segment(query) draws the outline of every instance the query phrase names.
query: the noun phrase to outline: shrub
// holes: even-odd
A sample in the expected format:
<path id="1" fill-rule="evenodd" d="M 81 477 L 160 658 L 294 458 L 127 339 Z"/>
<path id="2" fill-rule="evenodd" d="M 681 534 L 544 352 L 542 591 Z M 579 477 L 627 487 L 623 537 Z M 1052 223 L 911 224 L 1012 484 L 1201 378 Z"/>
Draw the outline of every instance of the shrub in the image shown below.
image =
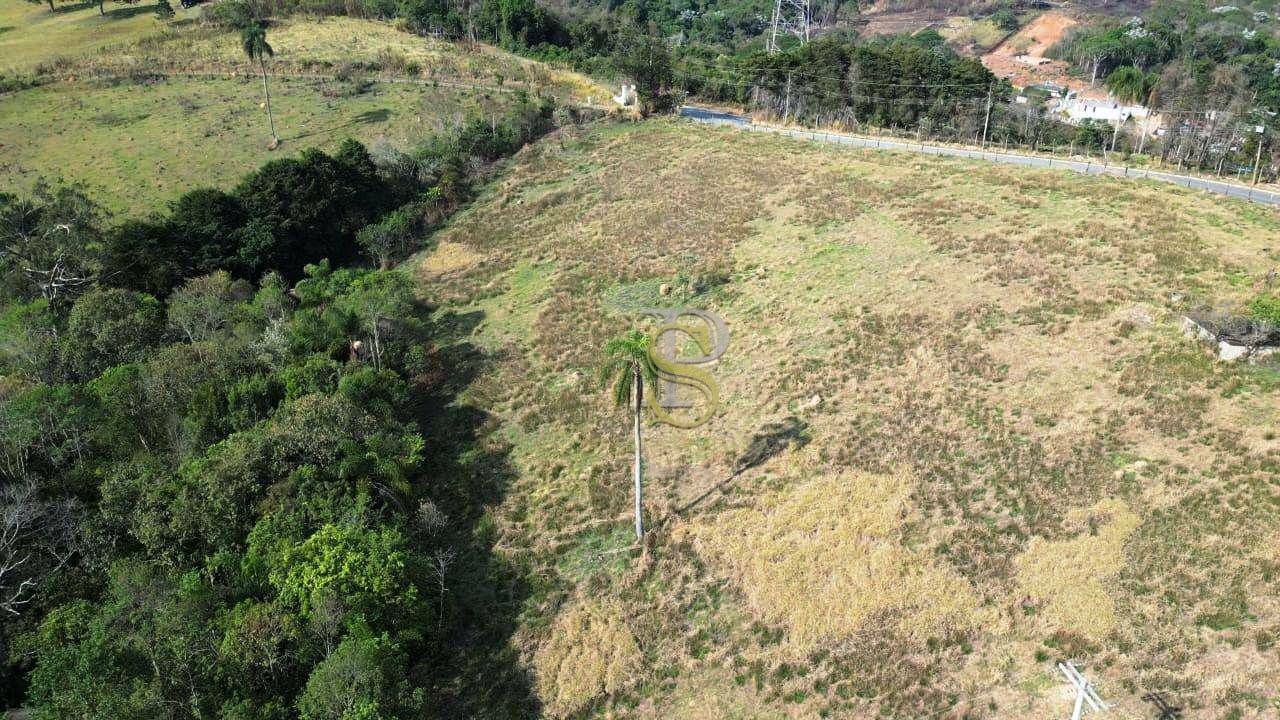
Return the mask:
<path id="1" fill-rule="evenodd" d="M 241 30 L 251 25 L 255 19 L 249 4 L 243 0 L 225 0 L 205 7 L 202 12 L 202 17 L 204 21 L 225 29 L 234 30 Z"/>
<path id="2" fill-rule="evenodd" d="M 1280 297 L 1264 294 L 1254 298 L 1247 306 L 1247 314 L 1252 318 L 1280 325 Z"/>
<path id="3" fill-rule="evenodd" d="M 1007 32 L 1011 32 L 1019 28 L 1020 24 L 1017 15 L 1011 10 L 1006 8 L 998 11 L 991 16 L 991 18 L 998 28 Z"/>

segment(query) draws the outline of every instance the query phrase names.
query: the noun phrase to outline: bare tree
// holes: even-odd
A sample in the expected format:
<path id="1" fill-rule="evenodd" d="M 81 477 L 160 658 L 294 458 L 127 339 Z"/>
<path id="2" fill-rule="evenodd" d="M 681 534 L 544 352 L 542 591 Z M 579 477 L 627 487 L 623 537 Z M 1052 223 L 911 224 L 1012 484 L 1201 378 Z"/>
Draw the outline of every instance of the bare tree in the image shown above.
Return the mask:
<path id="1" fill-rule="evenodd" d="M 52 191 L 47 185 L 38 184 L 33 192 L 33 199 L 21 199 L 0 193 L 0 261 L 29 280 L 45 299 L 52 300 L 74 295 L 90 286 L 96 279 L 96 265 L 90 249 L 94 245 L 99 209 L 77 189 L 64 187 Z"/>
<path id="2" fill-rule="evenodd" d="M 43 578 L 65 566 L 76 552 L 76 522 L 78 507 L 74 501 L 42 501 L 33 482 L 10 484 L 0 489 L 0 613 L 12 616 L 20 615 L 24 606 L 31 601 L 33 592 Z"/>
<path id="3" fill-rule="evenodd" d="M 429 569 L 436 579 L 439 598 L 437 621 L 437 634 L 441 631 L 445 610 L 445 602 L 447 595 L 447 585 L 446 580 L 448 572 L 456 557 L 454 550 L 447 548 L 437 548 L 430 558 Z"/>

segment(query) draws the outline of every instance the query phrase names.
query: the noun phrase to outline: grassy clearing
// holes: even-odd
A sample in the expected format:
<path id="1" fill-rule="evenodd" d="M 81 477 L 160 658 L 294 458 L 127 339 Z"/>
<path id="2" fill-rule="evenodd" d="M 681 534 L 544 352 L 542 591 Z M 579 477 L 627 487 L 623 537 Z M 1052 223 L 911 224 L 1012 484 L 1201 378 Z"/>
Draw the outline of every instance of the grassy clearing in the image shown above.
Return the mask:
<path id="1" fill-rule="evenodd" d="M 480 45 L 468 48 L 403 32 L 386 23 L 350 18 L 291 19 L 272 25 L 268 35 L 276 54 L 269 67 L 274 73 L 315 75 L 325 79 L 272 78 L 272 105 L 284 149 L 273 153 L 265 149 L 269 138 L 257 68 L 246 64 L 237 36 L 204 26 L 189 17 L 172 25 L 158 22 L 151 14 L 98 19 L 96 8 L 61 9 L 55 14 L 15 0 L 4 5 L 0 49 L 25 73 L 36 67 L 57 81 L 5 96 L 0 103 L 0 187 L 24 189 L 41 176 L 84 183 L 114 211 L 146 212 L 196 186 L 225 186 L 270 159 L 311 147 L 334 148 L 344 137 L 389 142 L 404 149 L 430 133 L 450 128 L 473 114 L 499 114 L 517 89 L 550 94 L 567 103 L 603 98 L 607 91 L 583 76 Z M 154 76 L 159 71 L 178 73 L 165 78 Z M 30 43 L 8 48 L 4 42 Z"/>
<path id="2" fill-rule="evenodd" d="M 1170 692 L 1192 718 L 1269 717 L 1280 680 L 1280 571 L 1274 545 L 1280 525 L 1277 369 L 1217 365 L 1176 330 L 1179 313 L 1196 306 L 1239 304 L 1280 260 L 1275 212 L 1156 184 L 816 146 L 793 140 L 656 121 L 555 136 L 523 152 L 475 204 L 440 234 L 438 249 L 420 258 L 423 295 L 471 323 L 470 341 L 485 349 L 491 369 L 467 391 L 466 400 L 492 413 L 519 476 L 493 515 L 501 549 L 527 566 L 538 583 L 514 640 L 532 664 L 559 641 L 554 626 L 582 595 L 619 606 L 644 661 L 627 686 L 599 692 L 579 713 L 591 717 L 1059 717 L 1071 711 L 1051 670 L 1055 658 L 1081 659 L 1123 717 L 1140 717 L 1146 690 Z M 629 523 L 627 421 L 589 381 L 602 340 L 641 320 L 627 314 L 650 303 L 703 306 L 724 315 L 733 333 L 728 352 L 715 367 L 723 403 L 711 423 L 692 431 L 649 428 L 647 513 L 660 528 L 647 555 L 616 561 Z M 949 608 L 945 621 L 916 623 L 935 607 Z"/>
<path id="3" fill-rule="evenodd" d="M 292 17 L 271 23 L 268 33 L 275 54 L 268 65 L 273 73 L 346 74 L 478 86 L 494 90 L 522 88 L 576 102 L 607 100 L 608 89 L 583 75 L 532 60 L 483 44 L 468 45 L 413 35 L 387 22 L 348 17 Z M 147 23 L 137 23 L 94 46 L 76 40 L 74 30 L 40 27 L 38 15 L 14 19 L 38 21 L 28 26 L 16 25 L 12 33 L 27 37 L 46 29 L 43 54 L 15 54 L 15 70 L 65 77 L 144 74 L 159 71 L 210 71 L 237 74 L 256 74 L 260 68 L 246 60 L 237 35 L 203 23 L 192 9 L 183 19 L 166 23 L 146 14 Z M 73 36 L 65 48 L 55 41 L 63 31 Z"/>
<path id="4" fill-rule="evenodd" d="M 963 52 L 984 53 L 1006 36 L 1007 32 L 1001 29 L 989 18 L 977 20 L 964 16 L 954 16 L 946 19 L 939 29 L 939 33 L 954 47 Z"/>
<path id="5" fill-rule="evenodd" d="M 967 632 L 978 601 L 969 583 L 947 567 L 934 562 L 931 550 L 908 547 L 902 531 L 911 521 L 908 498 L 917 480 L 899 475 L 831 474 L 790 487 L 780 493 L 762 493 L 756 506 L 718 513 L 711 523 L 694 529 L 698 549 L 724 563 L 723 573 L 739 579 L 750 607 L 763 617 L 786 627 L 786 638 L 799 658 L 854 634 L 873 616 L 901 616 L 900 630 L 918 641 Z"/>
<path id="6" fill-rule="evenodd" d="M 383 139 L 402 148 L 446 123 L 458 122 L 470 110 L 491 111 L 504 99 L 449 87 L 429 88 L 380 84 L 353 96 L 345 83 L 281 79 L 273 81 L 272 104 L 282 149 L 268 151 L 269 136 L 260 80 L 246 77 L 234 79 L 176 79 L 143 84 L 60 83 L 22 92 L 0 104 L 0 185 L 23 189 L 42 176 L 82 182 L 113 210 L 144 213 L 196 186 L 227 186 L 268 160 L 311 147 L 334 149 L 346 136 L 372 142 Z"/>
<path id="7" fill-rule="evenodd" d="M 152 4 L 143 2 L 133 6 L 108 3 L 106 16 L 100 15 L 96 3 L 56 4 L 57 12 L 50 12 L 47 4 L 34 4 L 19 0 L 5 0 L 0 6 L 0 75 L 29 71 L 39 65 L 60 56 L 78 56 L 92 54 L 109 47 L 130 43 L 157 31 L 164 26 L 155 17 Z M 176 21 L 189 20 L 199 15 L 199 8 L 184 9 L 175 4 Z"/>

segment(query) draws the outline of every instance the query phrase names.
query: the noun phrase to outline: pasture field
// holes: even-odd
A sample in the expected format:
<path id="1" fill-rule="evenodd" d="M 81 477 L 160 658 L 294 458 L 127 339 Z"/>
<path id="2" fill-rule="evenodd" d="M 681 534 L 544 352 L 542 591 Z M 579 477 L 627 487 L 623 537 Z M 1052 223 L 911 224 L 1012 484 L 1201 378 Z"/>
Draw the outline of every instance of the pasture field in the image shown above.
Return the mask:
<path id="1" fill-rule="evenodd" d="M 3 0 L 0 4 L 0 75 L 31 71 L 38 65 L 62 56 L 67 57 L 93 55 L 109 47 L 130 43 L 155 32 L 163 25 L 154 17 L 154 3 L 143 2 L 133 5 L 107 3 L 105 16 L 100 14 L 96 3 L 87 2 L 55 4 L 56 11 L 51 12 L 47 4 L 36 4 L 20 0 Z M 179 23 L 188 22 L 199 15 L 199 7 L 184 9 L 174 2 L 175 18 Z"/>
<path id="2" fill-rule="evenodd" d="M 170 79 L 138 84 L 93 82 L 59 83 L 18 93 L 18 97 L 0 103 L 0 187 L 27 188 L 40 177 L 84 183 L 94 196 L 116 211 L 145 213 L 197 186 L 227 187 L 272 158 L 292 155 L 309 146 L 333 150 L 348 136 L 370 143 L 384 141 L 403 148 L 445 125 L 463 121 L 468 112 L 497 111 L 506 95 L 458 88 L 379 83 L 357 92 L 353 83 L 279 78 L 272 80 L 272 106 L 282 146 L 274 152 L 266 149 L 271 137 L 262 103 L 261 79 L 243 75 L 237 78 Z"/>
<path id="3" fill-rule="evenodd" d="M 2 6 L 17 25 L 0 38 L 45 38 L 27 49 L 10 47 L 23 72 L 45 77 L 45 85 L 0 96 L 0 189 L 27 189 L 40 177 L 83 183 L 113 211 L 146 212 L 198 185 L 225 186 L 271 159 L 314 147 L 333 149 L 346 137 L 409 148 L 429 134 L 458 124 L 472 115 L 498 114 L 518 90 L 549 94 L 566 103 L 601 102 L 609 91 L 585 76 L 482 45 L 467 47 L 403 32 L 387 23 L 353 18 L 292 18 L 273 23 L 267 37 L 276 52 L 269 65 L 273 109 L 282 147 L 273 152 L 266 148 L 270 139 L 258 68 L 245 60 L 237 36 L 203 24 L 189 16 L 172 25 L 158 22 L 151 13 L 123 18 L 110 15 L 99 24 L 96 7 L 60 6 L 58 13 L 13 0 Z"/>
<path id="4" fill-rule="evenodd" d="M 508 452 L 511 478 L 485 525 L 496 550 L 529 578 L 504 596 L 518 618 L 514 640 L 550 716 L 634 718 L 1062 718 L 1071 710 L 1053 662 L 1073 657 L 1115 706 L 1110 718 L 1151 718 L 1144 693 L 1162 691 L 1191 718 L 1275 718 L 1280 710 L 1280 484 L 1280 371 L 1271 366 L 1219 364 L 1179 331 L 1180 313 L 1202 306 L 1234 307 L 1265 287 L 1280 259 L 1275 211 L 1154 184 L 813 145 L 799 141 L 657 120 L 563 132 L 528 148 L 408 266 L 458 343 L 484 365 L 462 397 L 471 411 L 489 414 L 490 442 Z M 653 306 L 701 306 L 724 316 L 732 333 L 727 353 L 711 369 L 721 387 L 721 404 L 711 422 L 692 431 L 646 424 L 648 547 L 635 552 L 630 531 L 630 420 L 594 382 L 600 346 Z"/>

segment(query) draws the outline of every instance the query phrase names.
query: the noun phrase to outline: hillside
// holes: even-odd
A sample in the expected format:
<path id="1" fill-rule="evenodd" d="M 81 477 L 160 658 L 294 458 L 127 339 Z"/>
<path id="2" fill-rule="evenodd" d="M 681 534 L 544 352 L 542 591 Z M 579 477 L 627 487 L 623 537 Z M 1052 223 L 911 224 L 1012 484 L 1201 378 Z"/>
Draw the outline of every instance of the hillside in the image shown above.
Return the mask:
<path id="1" fill-rule="evenodd" d="M 1071 710 L 1053 661 L 1074 657 L 1123 719 L 1152 716 L 1142 694 L 1163 691 L 1192 718 L 1273 718 L 1280 675 L 1277 546 L 1280 541 L 1276 396 L 1280 374 L 1274 367 L 1217 364 L 1178 331 L 1180 313 L 1196 306 L 1229 306 L 1251 297 L 1280 259 L 1275 212 L 1152 184 L 830 148 L 661 120 L 561 134 L 532 146 L 410 266 L 462 356 L 479 353 L 485 369 L 460 397 L 464 408 L 487 415 L 488 448 L 507 457 L 512 472 L 487 529 L 498 555 L 527 579 L 510 585 L 496 618 L 512 618 L 512 638 L 548 715 L 565 717 L 714 718 L 886 717 L 1060 718 Z M 630 546 L 629 421 L 593 383 L 601 345 L 653 306 L 699 306 L 723 315 L 732 333 L 728 350 L 714 368 L 722 403 L 711 422 L 692 431 L 646 425 L 648 547 L 642 555 Z"/>
<path id="2" fill-rule="evenodd" d="M 587 77 L 480 44 L 471 47 L 413 35 L 384 22 L 351 18 L 291 19 L 273 23 L 268 36 L 275 52 L 269 65 L 274 116 L 282 147 L 273 154 L 258 69 L 244 58 L 237 34 L 187 18 L 171 24 L 160 23 L 148 12 L 140 18 L 107 18 L 99 28 L 96 7 L 61 9 L 51 30 L 48 10 L 22 15 L 21 23 L 0 38 L 28 39 L 48 30 L 67 41 L 13 46 L 19 75 L 33 77 L 41 85 L 0 96 L 0 186 L 25 190 L 41 178 L 80 182 L 117 211 L 145 212 L 197 185 L 223 186 L 275 156 L 293 155 L 310 146 L 333 151 L 345 137 L 407 149 L 431 133 L 456 125 L 470 116 L 491 116 L 509 106 L 520 90 L 551 95 L 570 104 L 602 101 L 609 91 Z M 93 39 L 107 31 L 124 38 L 103 46 Z"/>

